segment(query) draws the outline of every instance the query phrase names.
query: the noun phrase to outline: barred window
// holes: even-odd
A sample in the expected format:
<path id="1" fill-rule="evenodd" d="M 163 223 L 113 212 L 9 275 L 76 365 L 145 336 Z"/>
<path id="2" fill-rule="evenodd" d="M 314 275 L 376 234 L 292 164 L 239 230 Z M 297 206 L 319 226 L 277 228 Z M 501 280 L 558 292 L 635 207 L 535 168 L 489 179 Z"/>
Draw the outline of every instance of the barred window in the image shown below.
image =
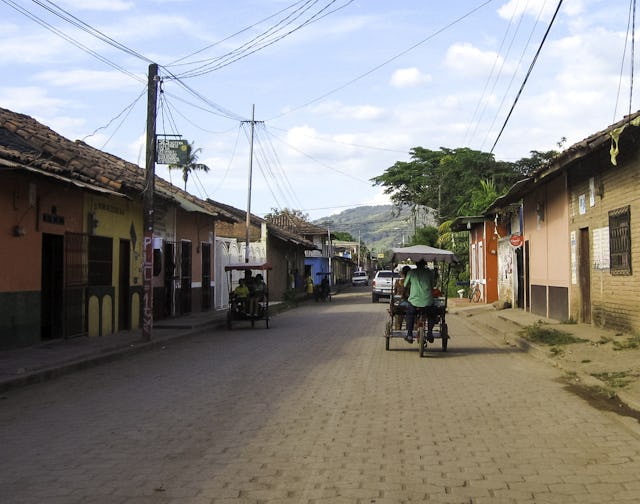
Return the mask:
<path id="1" fill-rule="evenodd" d="M 610 271 L 612 275 L 631 275 L 632 271 L 631 264 L 631 243 L 630 220 L 630 206 L 626 206 L 609 212 L 609 228 L 610 250 Z"/>
<path id="2" fill-rule="evenodd" d="M 113 242 L 112 238 L 89 236 L 88 264 L 88 274 L 89 284 L 93 286 L 108 286 L 112 285 L 112 271 L 113 249 Z"/>

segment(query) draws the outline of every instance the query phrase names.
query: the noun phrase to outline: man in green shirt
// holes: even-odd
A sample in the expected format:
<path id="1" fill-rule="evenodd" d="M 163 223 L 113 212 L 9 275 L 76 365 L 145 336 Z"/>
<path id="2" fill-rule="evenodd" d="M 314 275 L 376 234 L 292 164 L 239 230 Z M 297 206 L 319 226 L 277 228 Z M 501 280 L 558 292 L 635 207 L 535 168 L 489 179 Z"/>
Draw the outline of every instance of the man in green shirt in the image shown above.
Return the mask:
<path id="1" fill-rule="evenodd" d="M 426 268 L 426 262 L 422 259 L 416 263 L 417 268 L 408 272 L 405 279 L 405 288 L 409 288 L 409 295 L 408 299 L 409 305 L 406 318 L 407 322 L 407 333 L 405 340 L 410 343 L 413 343 L 413 330 L 415 322 L 416 313 L 418 308 L 426 308 L 427 320 L 427 340 L 432 343 L 434 340 L 432 333 L 436 318 L 435 307 L 433 306 L 434 300 L 432 292 L 434 281 L 433 272 Z"/>

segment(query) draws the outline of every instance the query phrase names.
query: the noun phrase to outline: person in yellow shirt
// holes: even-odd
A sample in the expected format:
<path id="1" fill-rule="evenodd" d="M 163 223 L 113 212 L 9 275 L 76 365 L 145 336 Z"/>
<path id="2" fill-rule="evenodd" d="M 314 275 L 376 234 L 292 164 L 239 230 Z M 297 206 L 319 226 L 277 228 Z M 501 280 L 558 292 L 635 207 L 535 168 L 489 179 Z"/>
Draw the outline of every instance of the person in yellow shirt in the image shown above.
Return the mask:
<path id="1" fill-rule="evenodd" d="M 242 309 L 246 311 L 247 307 L 247 302 L 249 295 L 249 290 L 246 284 L 244 279 L 240 278 L 239 281 L 239 285 L 235 288 L 234 292 L 234 296 L 237 307 Z"/>

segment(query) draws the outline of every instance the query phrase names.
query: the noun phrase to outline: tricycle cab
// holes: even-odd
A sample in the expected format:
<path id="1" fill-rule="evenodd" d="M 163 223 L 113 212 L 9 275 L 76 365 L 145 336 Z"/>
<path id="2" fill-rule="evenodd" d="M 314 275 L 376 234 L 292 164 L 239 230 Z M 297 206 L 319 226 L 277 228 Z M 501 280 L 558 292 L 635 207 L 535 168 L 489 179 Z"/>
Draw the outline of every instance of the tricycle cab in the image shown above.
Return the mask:
<path id="1" fill-rule="evenodd" d="M 433 338 L 441 340 L 442 351 L 446 351 L 450 337 L 446 321 L 447 303 L 447 295 L 451 266 L 459 261 L 453 252 L 424 245 L 416 245 L 411 247 L 393 248 L 392 262 L 396 264 L 407 263 L 415 264 L 422 260 L 431 265 L 437 273 L 437 281 L 434 287 L 434 302 L 432 307 L 418 308 L 416 321 L 417 337 L 419 348 L 419 356 L 423 357 L 427 348 L 426 321 L 427 317 L 435 323 Z M 407 331 L 402 328 L 406 309 L 401 306 L 398 299 L 392 295 L 389 308 L 390 320 L 386 323 L 385 334 L 385 346 L 388 351 L 390 347 L 390 339 L 394 337 L 404 337 Z"/>
<path id="2" fill-rule="evenodd" d="M 269 301 L 267 283 L 267 274 L 272 268 L 268 262 L 254 263 L 245 262 L 225 265 L 225 270 L 228 275 L 229 297 L 229 304 L 227 312 L 227 327 L 232 330 L 234 321 L 239 321 L 243 320 L 251 322 L 253 328 L 256 320 L 265 320 L 265 328 L 269 328 Z M 243 273 L 238 279 L 238 273 Z M 258 272 L 253 276 L 254 271 Z"/>

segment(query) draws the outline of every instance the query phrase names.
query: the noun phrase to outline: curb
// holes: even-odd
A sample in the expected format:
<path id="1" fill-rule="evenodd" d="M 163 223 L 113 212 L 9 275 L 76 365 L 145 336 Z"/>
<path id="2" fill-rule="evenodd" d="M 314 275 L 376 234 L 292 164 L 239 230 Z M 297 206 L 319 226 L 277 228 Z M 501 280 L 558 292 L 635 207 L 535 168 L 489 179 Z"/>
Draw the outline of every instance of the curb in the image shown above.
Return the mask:
<path id="1" fill-rule="evenodd" d="M 164 347 L 174 341 L 197 333 L 207 329 L 226 329 L 226 310 L 206 322 L 187 323 L 179 321 L 173 325 L 164 321 L 154 326 L 153 330 L 172 331 L 176 333 L 147 341 L 140 339 L 134 341 L 124 346 L 116 346 L 99 350 L 94 353 L 88 353 L 84 356 L 35 369 L 0 379 L 0 394 L 13 389 L 39 383 L 66 375 L 77 371 L 94 367 L 128 357 L 142 352 Z M 270 318 L 289 309 L 296 307 L 285 303 L 274 303 L 270 310 Z"/>

